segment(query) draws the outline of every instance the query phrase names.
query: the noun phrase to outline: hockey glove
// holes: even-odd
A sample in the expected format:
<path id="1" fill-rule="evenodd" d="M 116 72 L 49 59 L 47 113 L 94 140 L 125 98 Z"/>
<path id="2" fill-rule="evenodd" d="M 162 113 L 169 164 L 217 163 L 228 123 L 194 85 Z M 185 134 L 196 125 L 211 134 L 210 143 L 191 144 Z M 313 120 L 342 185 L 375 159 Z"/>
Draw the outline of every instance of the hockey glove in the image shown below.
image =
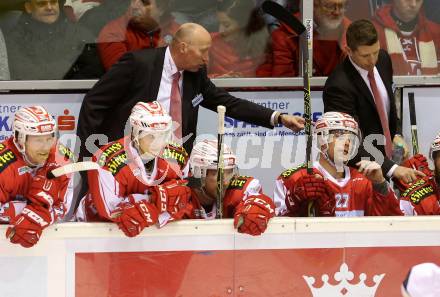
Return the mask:
<path id="1" fill-rule="evenodd" d="M 42 233 L 43 229 L 50 225 L 51 221 L 51 217 L 49 211 L 42 206 L 38 206 L 28 205 L 23 210 L 20 215 L 16 216 L 12 223 L 12 226 L 7 229 L 6 233 L 6 237 L 10 239 L 11 243 L 19 244 L 27 248 L 34 246 L 38 241 Z"/>
<path id="2" fill-rule="evenodd" d="M 429 167 L 426 157 L 421 154 L 417 154 L 402 162 L 401 166 L 412 168 L 418 170 L 422 172 L 427 176 L 432 176 L 432 173 Z"/>
<path id="3" fill-rule="evenodd" d="M 191 190 L 187 185 L 186 187 L 187 181 L 185 180 L 172 180 L 170 181 L 158 186 L 156 186 L 150 189 L 152 202 L 156 206 L 160 213 L 164 212 L 168 212 L 171 216 L 170 221 L 175 220 L 181 219 L 185 214 L 190 214 L 192 209 L 191 204 L 189 201 L 191 194 Z"/>
<path id="4" fill-rule="evenodd" d="M 117 224 L 119 228 L 123 231 L 126 236 L 131 237 L 136 236 L 141 233 L 144 228 L 153 225 L 157 222 L 158 218 L 158 213 L 157 208 L 153 205 L 143 200 L 133 204 L 129 203 L 120 204 L 119 208 L 112 212 L 111 217 Z"/>
<path id="5" fill-rule="evenodd" d="M 268 222 L 270 218 L 274 217 L 275 213 L 275 206 L 271 198 L 263 194 L 255 196 L 249 196 L 246 200 L 241 202 L 237 206 L 236 211 L 234 217 L 234 227 L 238 229 L 238 232 L 243 233 L 249 234 L 254 236 L 262 234 L 266 230 Z"/>

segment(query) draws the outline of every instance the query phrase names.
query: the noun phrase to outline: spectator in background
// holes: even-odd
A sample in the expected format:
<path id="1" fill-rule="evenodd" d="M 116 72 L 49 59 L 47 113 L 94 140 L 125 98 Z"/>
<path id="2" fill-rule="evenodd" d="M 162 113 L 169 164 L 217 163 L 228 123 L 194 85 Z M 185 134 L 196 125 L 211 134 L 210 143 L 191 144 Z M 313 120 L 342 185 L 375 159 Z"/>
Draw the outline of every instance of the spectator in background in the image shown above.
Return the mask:
<path id="1" fill-rule="evenodd" d="M 69 20 L 72 22 L 77 22 L 82 16 L 85 12 L 91 9 L 100 5 L 101 4 L 101 0 L 65 0 L 64 7 L 64 12 Z"/>
<path id="2" fill-rule="evenodd" d="M 216 32 L 218 29 L 218 22 L 216 16 L 216 7 L 218 3 L 224 0 L 172 0 L 170 4 L 171 12 L 175 19 L 177 23 L 181 24 L 188 23 L 196 23 L 201 25 L 210 32 Z"/>
<path id="3" fill-rule="evenodd" d="M 439 73 L 438 61 L 440 57 L 438 53 L 440 40 L 440 25 L 430 21 L 426 18 L 422 8 L 423 0 L 392 0 L 390 4 L 385 5 L 377 10 L 374 20 L 375 25 L 379 34 L 379 40 L 382 48 L 386 50 L 390 54 L 393 64 L 394 75 L 434 75 Z"/>
<path id="4" fill-rule="evenodd" d="M 265 56 L 269 37 L 269 33 L 264 20 L 256 8 L 253 0 L 226 0 L 218 4 L 217 16 L 219 23 L 219 32 L 212 34 L 213 45 L 210 51 L 210 61 L 208 71 L 210 77 L 255 77 L 257 68 L 260 65 L 265 61 Z M 270 71 L 265 71 L 264 68 L 258 70 L 260 76 L 270 76 Z"/>
<path id="5" fill-rule="evenodd" d="M 345 48 L 346 46 L 345 33 L 350 22 L 345 15 L 348 0 L 314 0 L 314 21 L 315 23 L 313 35 L 313 76 L 325 76 L 329 75 L 336 65 L 342 61 L 345 56 Z M 297 76 L 299 67 L 299 37 L 289 28 L 282 23 L 280 27 L 272 32 L 272 41 L 273 53 L 272 58 L 273 62 L 272 75 L 276 77 Z"/>
<path id="6" fill-rule="evenodd" d="M 168 0 L 132 0 L 125 14 L 107 24 L 100 33 L 98 39 L 98 48 L 101 61 L 106 71 L 115 63 L 127 52 L 147 48 L 167 45 L 167 40 L 171 40 L 172 36 L 177 30 L 179 25 L 175 23 L 171 15 L 167 12 L 168 4 Z"/>
<path id="7" fill-rule="evenodd" d="M 9 80 L 10 78 L 9 68 L 8 63 L 7 51 L 5 42 L 3 34 L 1 30 L 0 31 L 0 80 Z"/>
<path id="8" fill-rule="evenodd" d="M 87 29 L 94 38 L 97 38 L 100 32 L 104 26 L 112 20 L 117 18 L 124 14 L 130 4 L 130 0 L 103 0 L 100 5 L 96 7 L 85 12 L 78 21 L 78 24 Z"/>
<path id="9" fill-rule="evenodd" d="M 95 50 L 87 45 L 90 39 L 81 28 L 69 23 L 65 17 L 61 14 L 58 0 L 26 0 L 24 5 L 25 11 L 18 21 L 16 27 L 6 36 L 6 41 L 11 79 L 18 80 L 88 78 L 95 78 L 99 76 L 99 64 L 93 64 L 99 61 Z"/>

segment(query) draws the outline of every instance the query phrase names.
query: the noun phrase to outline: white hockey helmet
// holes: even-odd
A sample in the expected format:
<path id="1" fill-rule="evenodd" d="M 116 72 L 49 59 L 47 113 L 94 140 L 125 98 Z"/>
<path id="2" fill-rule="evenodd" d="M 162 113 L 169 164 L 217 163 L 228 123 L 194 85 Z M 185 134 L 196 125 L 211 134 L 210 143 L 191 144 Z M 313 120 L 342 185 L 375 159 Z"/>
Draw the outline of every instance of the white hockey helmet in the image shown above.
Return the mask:
<path id="1" fill-rule="evenodd" d="M 360 132 L 358 124 L 354 118 L 348 114 L 340 112 L 325 112 L 321 118 L 316 121 L 314 128 L 314 133 L 317 135 L 318 149 L 322 150 L 322 147 L 325 146 L 324 150 L 326 150 L 330 141 L 331 141 L 330 136 L 331 132 L 334 131 L 350 132 L 356 136 L 357 143 L 353 143 L 353 148 L 358 145 L 358 142 L 360 138 Z"/>
<path id="2" fill-rule="evenodd" d="M 146 135 L 151 135 L 155 138 L 154 142 L 156 147 L 162 148 L 171 140 L 172 124 L 172 119 L 158 101 L 153 101 L 151 102 L 138 102 L 132 109 L 129 119 L 130 124 L 132 129 L 131 138 L 134 143 L 134 145 L 139 151 L 139 140 Z"/>
<path id="3" fill-rule="evenodd" d="M 432 160 L 435 161 L 434 157 L 434 153 L 437 151 L 440 151 L 440 132 L 435 138 L 431 144 L 430 147 L 429 155 Z"/>
<path id="4" fill-rule="evenodd" d="M 56 122 L 53 118 L 44 107 L 40 106 L 23 107 L 15 114 L 12 128 L 13 132 L 13 139 L 14 143 L 19 151 L 25 156 L 25 147 L 26 137 L 29 135 L 33 135 L 37 136 L 54 134 L 52 135 L 55 136 L 57 129 Z"/>
<path id="5" fill-rule="evenodd" d="M 205 139 L 205 140 L 199 142 L 194 146 L 190 156 L 190 166 L 192 174 L 196 178 L 205 178 L 208 169 L 217 169 L 217 148 L 218 144 L 217 140 L 209 140 Z M 224 169 L 232 169 L 236 170 L 236 162 L 237 158 L 230 148 L 230 147 L 224 144 L 223 153 L 224 165 Z"/>

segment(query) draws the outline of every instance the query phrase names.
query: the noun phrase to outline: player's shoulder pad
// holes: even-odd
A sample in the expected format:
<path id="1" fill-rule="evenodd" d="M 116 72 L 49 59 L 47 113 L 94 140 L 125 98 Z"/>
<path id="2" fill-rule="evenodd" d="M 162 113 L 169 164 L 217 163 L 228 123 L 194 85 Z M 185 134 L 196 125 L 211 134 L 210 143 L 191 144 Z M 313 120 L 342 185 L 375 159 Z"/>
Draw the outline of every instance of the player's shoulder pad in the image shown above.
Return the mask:
<path id="1" fill-rule="evenodd" d="M 97 156 L 97 163 L 101 166 L 107 168 L 115 176 L 127 163 L 128 157 L 123 144 L 119 141 L 115 141 L 108 144 L 101 148 L 101 152 Z"/>
<path id="2" fill-rule="evenodd" d="M 227 188 L 228 189 L 243 189 L 247 182 L 253 179 L 253 177 L 249 176 L 241 175 L 237 175 L 232 177 Z"/>
<path id="3" fill-rule="evenodd" d="M 433 186 L 429 182 L 422 178 L 416 181 L 409 185 L 409 186 L 406 190 L 401 193 L 402 198 L 407 198 L 413 203 L 417 205 L 424 199 L 434 194 L 435 194 L 435 192 Z"/>
<path id="4" fill-rule="evenodd" d="M 0 173 L 5 170 L 8 166 L 17 161 L 17 157 L 13 151 L 7 147 L 4 143 L 0 143 Z"/>
<path id="5" fill-rule="evenodd" d="M 280 177 L 284 179 L 286 179 L 293 175 L 295 173 L 303 169 L 306 169 L 306 163 L 299 165 L 295 167 L 287 169 L 280 174 Z"/>
<path id="6" fill-rule="evenodd" d="M 69 161 L 75 162 L 75 156 L 73 152 L 67 147 L 62 144 L 63 143 L 58 143 L 56 148 L 57 154 L 64 158 L 65 161 Z"/>
<path id="7" fill-rule="evenodd" d="M 184 147 L 176 143 L 169 143 L 164 149 L 162 153 L 161 158 L 172 161 L 177 161 L 177 162 L 181 168 L 185 167 L 188 161 L 189 157 L 187 152 Z"/>

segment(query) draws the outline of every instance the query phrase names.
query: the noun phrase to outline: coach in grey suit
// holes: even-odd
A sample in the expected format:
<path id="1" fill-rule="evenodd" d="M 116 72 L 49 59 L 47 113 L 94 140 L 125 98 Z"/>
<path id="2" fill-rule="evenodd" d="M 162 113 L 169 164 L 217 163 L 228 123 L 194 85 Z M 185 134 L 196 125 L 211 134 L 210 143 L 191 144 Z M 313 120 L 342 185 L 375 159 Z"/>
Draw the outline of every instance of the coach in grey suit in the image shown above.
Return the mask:
<path id="1" fill-rule="evenodd" d="M 182 73 L 180 83 L 181 88 L 182 120 L 182 136 L 193 135 L 183 144 L 187 150 L 191 151 L 196 132 L 198 112 L 199 106 L 215 111 L 218 105 L 225 105 L 228 116 L 247 122 L 270 128 L 279 123 L 295 131 L 303 130 L 304 122 L 303 118 L 280 113 L 248 101 L 234 97 L 225 91 L 216 87 L 207 76 L 206 67 L 211 40 L 210 34 L 200 25 L 189 23 L 181 26 L 170 46 L 165 48 L 147 49 L 128 53 L 103 76 L 84 98 L 79 117 L 77 133 L 83 144 L 90 134 L 106 134 L 110 141 L 120 138 L 124 135 L 124 127 L 130 113 L 131 108 L 139 101 L 152 101 L 157 100 L 167 107 L 168 112 L 170 107 L 169 91 L 171 87 L 169 82 L 171 78 L 167 76 L 168 68 L 176 69 Z M 91 152 L 85 152 L 83 147 L 81 156 L 89 156 Z"/>
<path id="2" fill-rule="evenodd" d="M 388 128 L 392 140 L 397 134 L 397 115 L 392 88 L 393 71 L 390 57 L 386 51 L 381 50 L 376 29 L 369 20 L 359 20 L 352 23 L 347 30 L 347 51 L 348 55 L 344 61 L 336 67 L 327 80 L 324 89 L 323 96 L 325 112 L 332 111 L 344 112 L 353 116 L 358 122 L 363 136 L 376 135 L 384 135 L 384 131 L 380 117 L 369 75 L 375 73 L 373 80 L 379 96 L 382 100 L 386 114 Z M 374 146 L 384 157 L 382 168 L 384 175 L 392 176 L 410 182 L 416 179 L 416 175 L 424 175 L 419 171 L 400 166 L 385 156 L 385 147 L 373 141 Z M 373 157 L 365 149 L 362 145 L 357 156 L 350 165 L 354 165 L 363 157 Z"/>

